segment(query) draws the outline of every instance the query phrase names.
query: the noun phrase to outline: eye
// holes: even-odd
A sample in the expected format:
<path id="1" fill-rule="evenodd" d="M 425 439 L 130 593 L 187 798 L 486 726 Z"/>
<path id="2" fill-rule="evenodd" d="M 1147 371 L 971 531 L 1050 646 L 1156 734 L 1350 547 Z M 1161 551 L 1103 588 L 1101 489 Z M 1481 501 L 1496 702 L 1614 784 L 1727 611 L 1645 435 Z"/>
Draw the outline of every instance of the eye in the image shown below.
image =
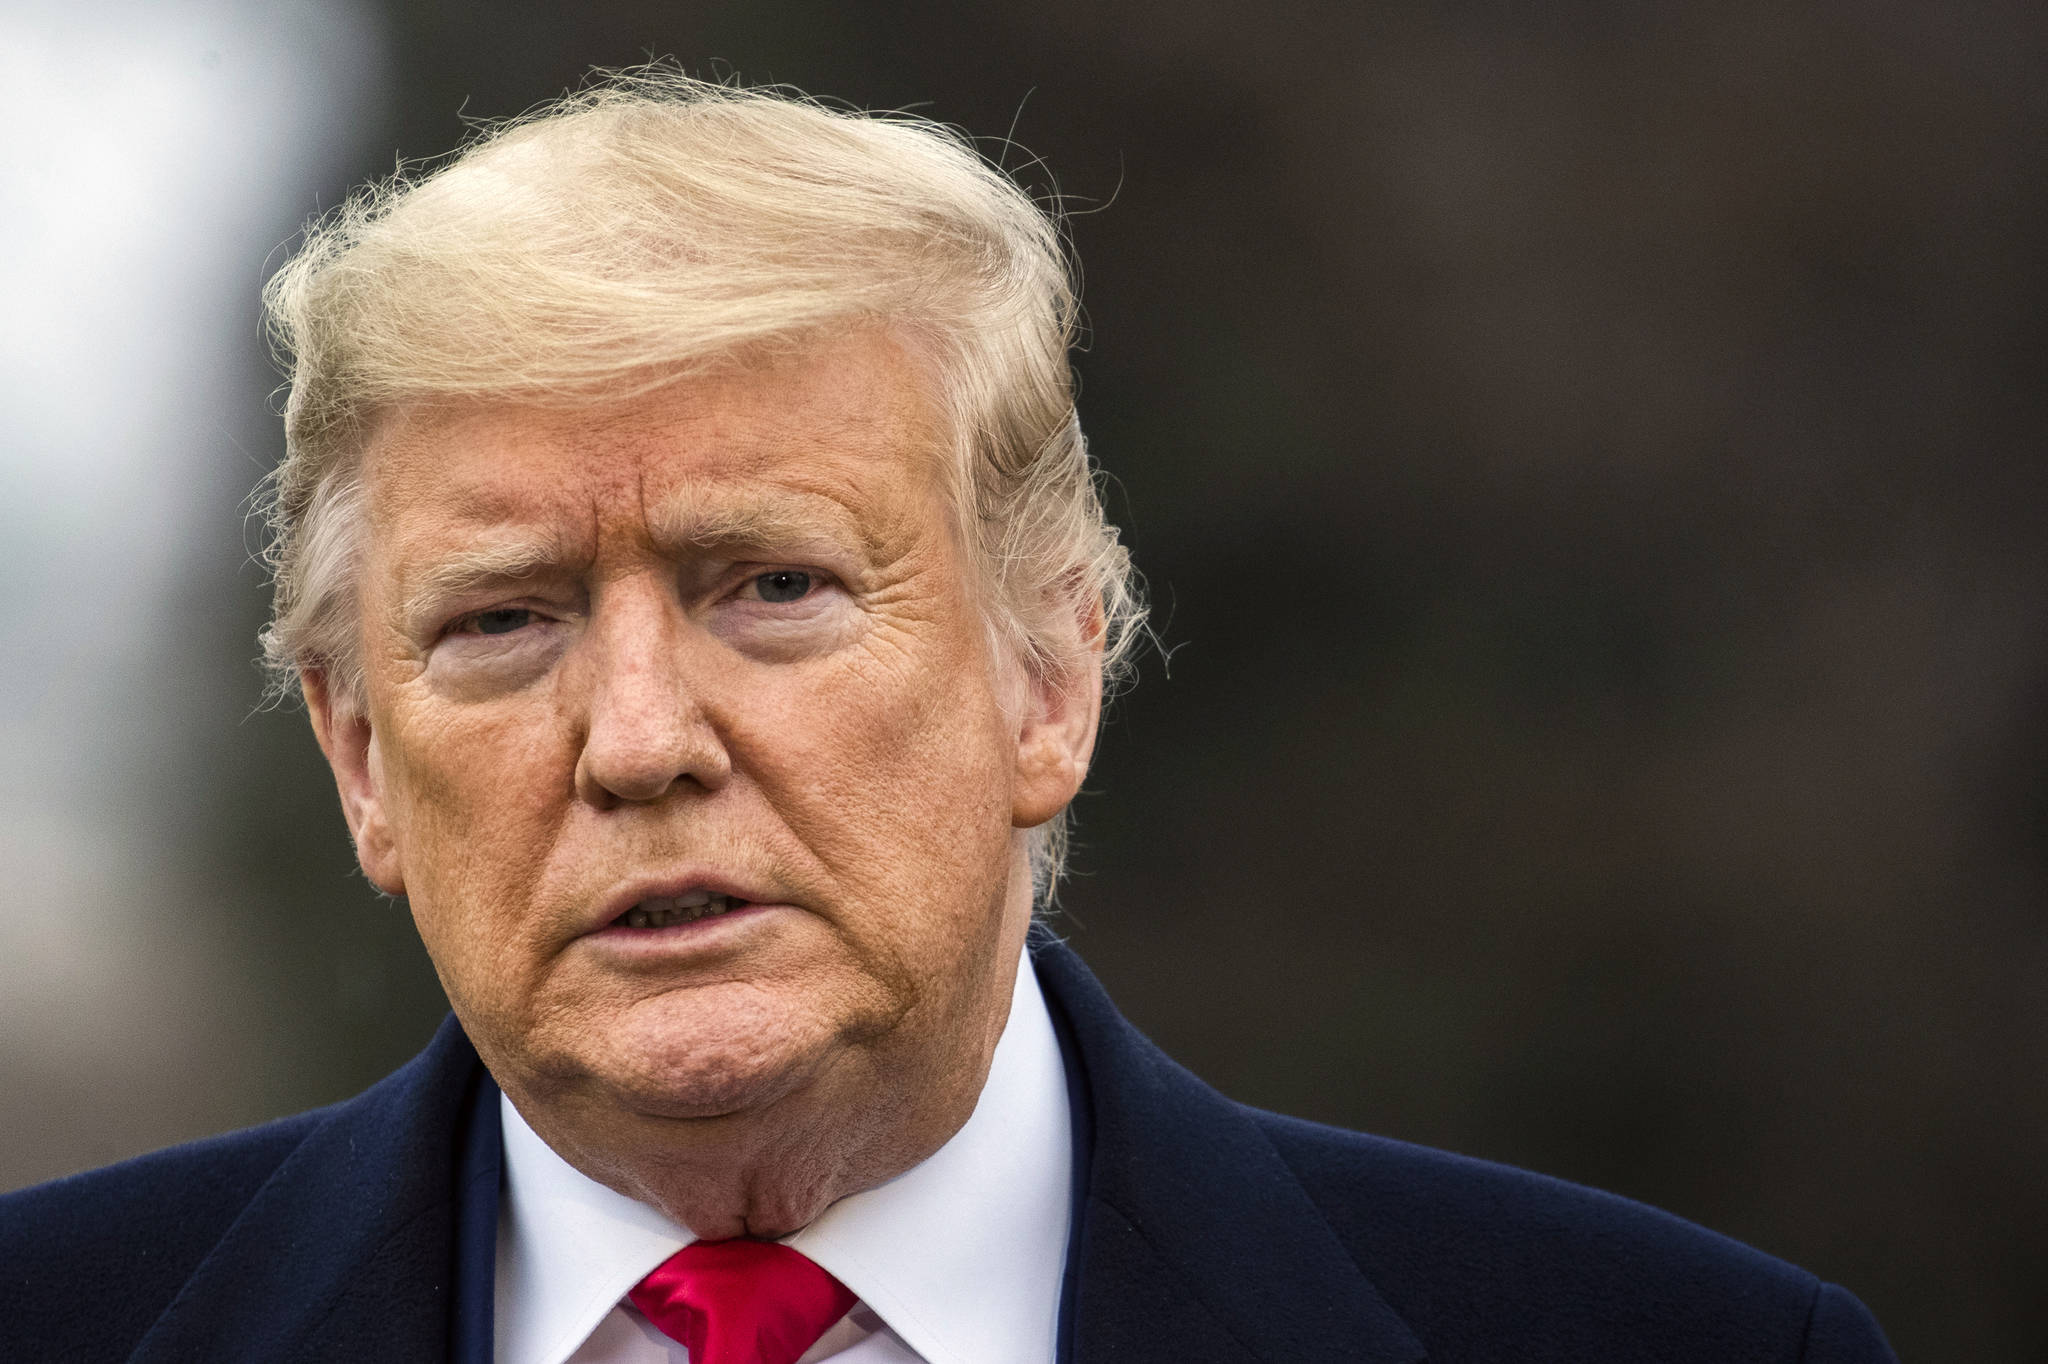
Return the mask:
<path id="1" fill-rule="evenodd" d="M 813 580 L 811 574 L 798 570 L 777 570 L 755 576 L 751 581 L 760 600 L 770 603 L 786 603 L 800 600 L 811 591 Z"/>
<path id="2" fill-rule="evenodd" d="M 533 621 L 535 613 L 525 608 L 508 607 L 477 612 L 462 618 L 455 623 L 454 632 L 481 635 L 500 635 L 515 632 Z"/>

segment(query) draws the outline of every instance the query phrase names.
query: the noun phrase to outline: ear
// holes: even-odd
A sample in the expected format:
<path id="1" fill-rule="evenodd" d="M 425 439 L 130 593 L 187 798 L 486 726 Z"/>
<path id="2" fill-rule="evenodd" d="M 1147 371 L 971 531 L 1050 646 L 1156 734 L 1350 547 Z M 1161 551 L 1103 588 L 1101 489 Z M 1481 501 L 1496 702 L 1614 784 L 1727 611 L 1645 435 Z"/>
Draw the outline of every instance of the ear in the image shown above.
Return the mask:
<path id="1" fill-rule="evenodd" d="M 1102 658 L 1104 623 L 1099 600 L 1088 604 L 1077 623 L 1088 646 L 1072 665 L 1053 676 L 1027 678 L 1018 741 L 1018 756 L 1013 793 L 1012 826 L 1020 829 L 1038 826 L 1059 815 L 1077 794 L 1088 769 L 1100 719 L 1102 699 Z"/>
<path id="2" fill-rule="evenodd" d="M 307 670 L 302 675 L 302 690 L 317 741 L 335 776 L 343 811 L 361 866 L 371 882 L 387 895 L 400 896 L 405 893 L 401 862 L 385 802 L 382 767 L 370 721 L 350 699 L 338 698 L 325 672 Z"/>

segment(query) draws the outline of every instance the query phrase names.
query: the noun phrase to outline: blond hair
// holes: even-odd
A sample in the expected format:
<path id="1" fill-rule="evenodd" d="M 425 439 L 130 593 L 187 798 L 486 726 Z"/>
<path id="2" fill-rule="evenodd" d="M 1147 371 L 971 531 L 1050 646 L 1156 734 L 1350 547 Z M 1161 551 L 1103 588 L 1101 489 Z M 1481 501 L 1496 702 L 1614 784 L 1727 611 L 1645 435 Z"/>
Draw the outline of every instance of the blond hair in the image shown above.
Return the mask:
<path id="1" fill-rule="evenodd" d="M 716 364 L 798 346 L 832 328 L 876 325 L 930 356 L 952 445 L 948 476 L 959 528 L 985 583 L 992 646 L 1042 679 L 1079 677 L 1099 642 L 1105 682 L 1122 679 L 1145 614 L 1128 554 L 1105 515 L 1075 408 L 1068 352 L 1075 339 L 1078 297 L 1058 222 L 955 131 L 911 115 L 843 112 L 792 92 L 707 83 L 663 67 L 612 73 L 530 115 L 486 129 L 444 163 L 402 169 L 309 226 L 301 248 L 263 293 L 274 344 L 287 371 L 286 456 L 263 489 L 275 603 L 260 643 L 276 690 L 291 695 L 315 671 L 345 708 L 364 704 L 355 586 L 363 524 L 360 457 L 378 415 L 412 404 L 465 397 L 575 405 L 635 396 Z M 1065 816 L 1032 831 L 1032 874 L 1041 894 L 1056 880 L 1065 855 Z M 1099 640 L 1085 624 L 1099 603 Z"/>

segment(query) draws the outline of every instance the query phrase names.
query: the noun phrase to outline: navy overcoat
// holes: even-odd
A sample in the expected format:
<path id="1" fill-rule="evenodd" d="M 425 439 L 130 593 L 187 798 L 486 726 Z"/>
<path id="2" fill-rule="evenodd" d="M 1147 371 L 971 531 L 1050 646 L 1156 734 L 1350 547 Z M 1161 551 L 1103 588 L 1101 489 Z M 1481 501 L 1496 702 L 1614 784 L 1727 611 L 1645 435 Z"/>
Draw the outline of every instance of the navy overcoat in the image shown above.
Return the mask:
<path id="1" fill-rule="evenodd" d="M 1066 1057 L 1076 1116 L 1075 1220 L 1062 1307 L 1062 1357 L 1073 1364 L 1147 1360 L 1167 1364 L 1480 1364 L 1873 1364 L 1894 1359 L 1873 1319 L 1853 1296 L 1783 1262 L 1643 1205 L 1525 1172 L 1252 1110 L 1229 1101 L 1164 1056 L 1123 1020 L 1071 950 L 1045 941 L 1033 955 Z M 0 1360 L 234 1364 L 239 1361 L 488 1361 L 499 1163 L 496 1089 L 452 1017 L 420 1056 L 355 1100 L 0 1197 Z"/>

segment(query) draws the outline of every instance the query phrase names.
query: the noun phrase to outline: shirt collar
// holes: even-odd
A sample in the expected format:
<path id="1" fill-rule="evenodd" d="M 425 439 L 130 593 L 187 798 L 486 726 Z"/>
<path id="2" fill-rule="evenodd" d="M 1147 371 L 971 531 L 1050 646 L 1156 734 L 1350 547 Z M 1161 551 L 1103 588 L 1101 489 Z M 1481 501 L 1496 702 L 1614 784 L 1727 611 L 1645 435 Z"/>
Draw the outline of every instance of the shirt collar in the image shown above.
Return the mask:
<path id="1" fill-rule="evenodd" d="M 1028 953 L 1020 963 L 1011 1008 L 976 1109 L 962 1128 L 930 1158 L 881 1186 L 842 1199 L 786 1241 L 834 1274 L 929 1364 L 1043 1364 L 1053 1358 L 1070 1216 L 1071 1119 L 1059 1046 Z M 509 1364 L 557 1364 L 575 1349 L 638 1280 L 694 1237 L 653 1208 L 596 1183 L 563 1160 L 502 1100 L 506 1195 L 499 1225 L 496 1311 L 500 1357 Z"/>

